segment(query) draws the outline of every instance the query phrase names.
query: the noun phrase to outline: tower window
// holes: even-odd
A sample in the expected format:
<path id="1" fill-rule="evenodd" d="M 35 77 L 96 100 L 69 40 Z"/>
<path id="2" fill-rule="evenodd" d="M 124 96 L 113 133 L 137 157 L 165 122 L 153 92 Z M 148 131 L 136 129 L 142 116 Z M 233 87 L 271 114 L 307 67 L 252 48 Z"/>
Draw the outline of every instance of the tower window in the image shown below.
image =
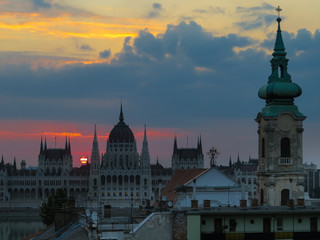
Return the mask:
<path id="1" fill-rule="evenodd" d="M 282 138 L 281 141 L 281 157 L 289 157 L 291 156 L 290 145 L 290 139 L 288 138 Z"/>
<path id="2" fill-rule="evenodd" d="M 262 137 L 261 146 L 262 144 L 261 149 L 261 157 L 264 158 L 265 158 L 265 139 L 263 138 Z"/>

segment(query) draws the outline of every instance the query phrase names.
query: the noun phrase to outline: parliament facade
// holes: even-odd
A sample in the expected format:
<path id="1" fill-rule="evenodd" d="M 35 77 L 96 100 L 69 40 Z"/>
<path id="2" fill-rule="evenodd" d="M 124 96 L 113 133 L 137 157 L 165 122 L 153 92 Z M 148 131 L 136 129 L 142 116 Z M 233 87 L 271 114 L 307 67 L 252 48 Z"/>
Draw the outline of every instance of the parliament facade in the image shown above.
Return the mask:
<path id="1" fill-rule="evenodd" d="M 13 164 L 5 163 L 3 156 L 0 163 L 0 207 L 38 207 L 47 200 L 50 195 L 54 195 L 59 188 L 65 189 L 70 197 L 74 197 L 77 206 L 81 206 L 91 208 L 99 208 L 105 205 L 110 205 L 114 207 L 142 206 L 159 200 L 160 193 L 172 175 L 172 169 L 163 167 L 158 161 L 155 165 L 150 164 L 150 157 L 147 138 L 147 132 L 145 126 L 141 154 L 138 153 L 135 138 L 133 133 L 129 126 L 124 122 L 124 117 L 121 105 L 119 121 L 110 132 L 106 147 L 106 154 L 100 154 L 98 144 L 96 128 L 94 131 L 94 136 L 90 163 L 85 164 L 80 167 L 74 167 L 71 151 L 70 139 L 66 138 L 65 148 L 48 148 L 46 140 L 41 139 L 40 148 L 38 159 L 38 167 L 26 167 L 26 163 L 23 159 L 18 167 L 15 158 Z M 187 166 L 191 168 L 198 168 L 200 164 L 203 168 L 203 161 L 202 146 L 198 144 L 198 148 L 185 149 L 195 156 L 201 156 L 202 158 L 198 159 L 185 159 L 195 164 Z M 176 156 L 177 143 L 175 138 L 173 155 Z"/>

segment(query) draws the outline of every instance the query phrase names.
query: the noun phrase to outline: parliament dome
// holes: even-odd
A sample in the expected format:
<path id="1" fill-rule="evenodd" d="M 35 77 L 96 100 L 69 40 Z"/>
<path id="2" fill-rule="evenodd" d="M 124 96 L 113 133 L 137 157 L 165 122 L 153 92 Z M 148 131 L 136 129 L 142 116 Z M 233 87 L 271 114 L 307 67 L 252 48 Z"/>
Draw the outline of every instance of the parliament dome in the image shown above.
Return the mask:
<path id="1" fill-rule="evenodd" d="M 120 117 L 119 115 L 119 120 L 118 124 L 114 126 L 109 135 L 109 139 L 108 141 L 113 143 L 118 142 L 120 143 L 133 142 L 135 141 L 133 132 L 127 124 L 125 124 L 122 110 L 122 106 L 121 105 Z"/>

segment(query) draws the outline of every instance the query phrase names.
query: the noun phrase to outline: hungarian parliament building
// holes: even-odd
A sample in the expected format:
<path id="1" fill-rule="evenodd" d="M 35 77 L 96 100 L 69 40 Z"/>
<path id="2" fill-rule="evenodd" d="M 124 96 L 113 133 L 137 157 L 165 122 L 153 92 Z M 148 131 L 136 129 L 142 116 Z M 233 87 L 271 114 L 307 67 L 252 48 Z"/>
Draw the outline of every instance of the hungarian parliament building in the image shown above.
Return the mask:
<path id="1" fill-rule="evenodd" d="M 23 159 L 18 168 L 15 159 L 13 164 L 5 163 L 3 156 L 0 165 L 0 207 L 38 207 L 60 188 L 65 189 L 69 197 L 73 197 L 78 207 L 98 208 L 108 204 L 114 207 L 142 206 L 159 200 L 162 191 L 176 169 L 204 168 L 201 138 L 198 139 L 197 148 L 177 148 L 177 138 L 174 139 L 172 162 L 172 168 L 165 168 L 158 162 L 151 166 L 147 137 L 146 126 L 144 130 L 144 136 L 141 154 L 138 154 L 135 137 L 132 131 L 124 121 L 123 111 L 121 105 L 119 121 L 110 132 L 106 148 L 106 153 L 101 155 L 98 146 L 97 133 L 95 128 L 90 162 L 79 167 L 73 167 L 70 139 L 66 139 L 65 148 L 48 148 L 46 140 L 41 139 L 40 148 L 37 167 L 26 167 L 26 163 Z"/>

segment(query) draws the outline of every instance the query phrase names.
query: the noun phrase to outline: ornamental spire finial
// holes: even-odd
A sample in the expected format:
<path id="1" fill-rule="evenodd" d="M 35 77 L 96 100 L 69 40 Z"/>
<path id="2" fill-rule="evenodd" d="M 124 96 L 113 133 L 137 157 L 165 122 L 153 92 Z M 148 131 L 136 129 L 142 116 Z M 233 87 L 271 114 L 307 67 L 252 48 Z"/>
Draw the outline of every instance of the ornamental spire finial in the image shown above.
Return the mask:
<path id="1" fill-rule="evenodd" d="M 122 108 L 122 99 L 121 101 L 121 105 L 120 112 L 119 121 L 122 122 L 124 121 L 124 118 Z"/>
<path id="2" fill-rule="evenodd" d="M 278 13 L 278 18 L 280 18 L 280 13 L 282 10 L 279 5 L 276 9 L 276 10 Z"/>

